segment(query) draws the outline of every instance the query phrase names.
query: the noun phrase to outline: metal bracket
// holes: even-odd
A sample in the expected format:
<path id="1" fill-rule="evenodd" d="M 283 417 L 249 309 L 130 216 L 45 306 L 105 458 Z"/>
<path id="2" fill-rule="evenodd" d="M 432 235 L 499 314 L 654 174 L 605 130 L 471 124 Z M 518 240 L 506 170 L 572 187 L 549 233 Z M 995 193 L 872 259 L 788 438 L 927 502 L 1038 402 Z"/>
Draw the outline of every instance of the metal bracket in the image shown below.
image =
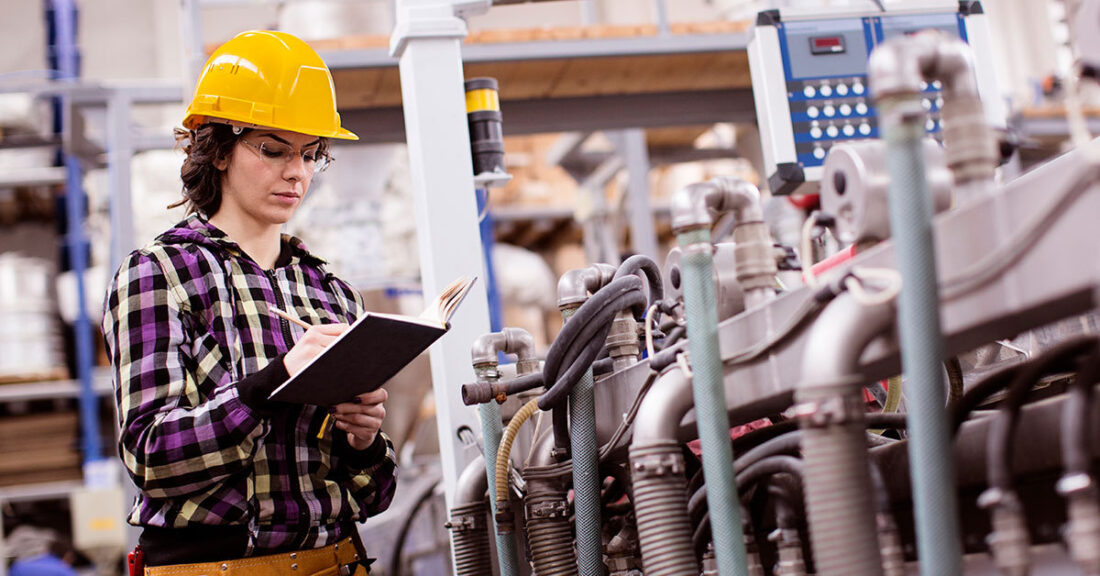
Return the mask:
<path id="1" fill-rule="evenodd" d="M 401 58 L 410 38 L 465 38 L 468 33 L 465 17 L 486 13 L 492 5 L 491 0 L 404 0 L 398 4 L 397 23 L 391 36 L 390 53 L 392 57 Z"/>

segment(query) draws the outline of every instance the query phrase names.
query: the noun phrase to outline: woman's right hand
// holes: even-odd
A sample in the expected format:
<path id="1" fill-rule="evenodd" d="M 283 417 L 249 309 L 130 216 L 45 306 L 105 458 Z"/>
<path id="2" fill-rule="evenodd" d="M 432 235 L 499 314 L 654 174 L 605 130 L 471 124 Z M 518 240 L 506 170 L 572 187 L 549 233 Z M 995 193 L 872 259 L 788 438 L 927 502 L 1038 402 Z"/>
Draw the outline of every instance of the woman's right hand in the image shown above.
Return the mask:
<path id="1" fill-rule="evenodd" d="M 345 323 L 331 323 L 311 326 L 286 354 L 283 361 L 289 375 L 293 377 L 335 340 L 343 332 L 348 329 L 349 325 Z"/>

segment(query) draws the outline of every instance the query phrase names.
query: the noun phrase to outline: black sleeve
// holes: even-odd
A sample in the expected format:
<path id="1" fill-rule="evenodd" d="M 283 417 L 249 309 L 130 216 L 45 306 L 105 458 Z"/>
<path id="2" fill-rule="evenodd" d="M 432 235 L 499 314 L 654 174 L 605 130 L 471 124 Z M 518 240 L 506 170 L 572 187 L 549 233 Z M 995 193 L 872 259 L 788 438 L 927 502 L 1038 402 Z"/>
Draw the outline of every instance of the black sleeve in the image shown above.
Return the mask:
<path id="1" fill-rule="evenodd" d="M 258 372 L 252 374 L 237 382 L 237 386 L 241 400 L 251 408 L 265 416 L 269 416 L 276 412 L 283 403 L 267 400 L 270 394 L 290 377 L 283 361 L 285 354 L 281 354 L 275 358 L 264 368 Z"/>

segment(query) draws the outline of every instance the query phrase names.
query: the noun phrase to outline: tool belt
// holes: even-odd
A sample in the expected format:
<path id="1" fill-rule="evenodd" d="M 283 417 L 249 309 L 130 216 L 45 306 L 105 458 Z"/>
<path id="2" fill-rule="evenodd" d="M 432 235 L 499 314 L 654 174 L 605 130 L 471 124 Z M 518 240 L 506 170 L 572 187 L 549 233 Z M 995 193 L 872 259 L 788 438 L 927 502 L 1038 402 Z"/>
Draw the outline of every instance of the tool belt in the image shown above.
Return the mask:
<path id="1" fill-rule="evenodd" d="M 368 574 L 367 569 L 360 562 L 364 560 L 360 555 L 352 538 L 348 537 L 339 542 L 322 548 L 214 562 L 157 566 L 145 566 L 143 572 L 145 576 L 361 576 Z"/>

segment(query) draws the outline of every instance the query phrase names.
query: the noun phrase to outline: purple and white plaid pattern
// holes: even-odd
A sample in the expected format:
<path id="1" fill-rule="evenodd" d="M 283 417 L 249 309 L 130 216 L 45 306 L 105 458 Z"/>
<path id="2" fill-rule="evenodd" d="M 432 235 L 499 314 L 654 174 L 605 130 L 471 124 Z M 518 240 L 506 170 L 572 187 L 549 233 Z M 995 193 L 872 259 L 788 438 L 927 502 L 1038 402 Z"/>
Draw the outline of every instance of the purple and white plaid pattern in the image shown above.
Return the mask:
<path id="1" fill-rule="evenodd" d="M 194 214 L 124 261 L 109 290 L 103 327 L 107 351 L 114 367 L 115 392 L 120 422 L 120 456 L 141 493 L 129 518 L 132 524 L 171 527 L 241 524 L 250 528 L 252 550 L 294 547 L 305 549 L 333 544 L 342 536 L 336 526 L 374 515 L 388 508 L 396 487 L 396 455 L 387 437 L 385 455 L 362 466 L 362 454 L 353 451 L 340 431 L 317 437 L 326 412 L 315 406 L 289 406 L 266 418 L 241 400 L 235 382 L 264 368 L 273 359 L 286 352 L 304 330 L 270 314 L 269 307 L 281 307 L 311 324 L 352 321 L 364 310 L 360 294 L 345 283 L 324 272 L 323 261 L 309 254 L 297 238 L 284 237 L 292 252 L 289 264 L 265 271 L 238 248 L 224 233 Z"/>

